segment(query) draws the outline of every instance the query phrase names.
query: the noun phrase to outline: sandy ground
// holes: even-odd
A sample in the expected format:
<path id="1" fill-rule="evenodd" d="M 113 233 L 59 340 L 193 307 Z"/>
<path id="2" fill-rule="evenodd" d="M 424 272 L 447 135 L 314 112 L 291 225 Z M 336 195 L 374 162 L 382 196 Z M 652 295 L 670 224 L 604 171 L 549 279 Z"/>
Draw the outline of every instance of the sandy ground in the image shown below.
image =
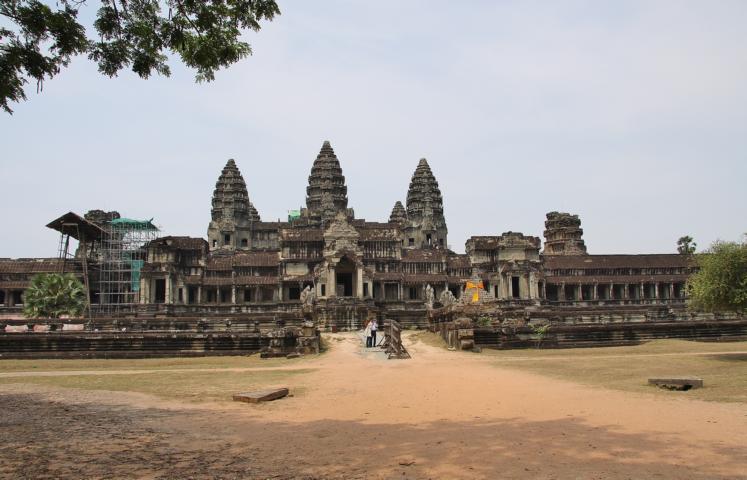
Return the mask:
<path id="1" fill-rule="evenodd" d="M 316 371 L 293 379 L 289 387 L 304 394 L 258 406 L 236 403 L 197 404 L 176 402 L 136 393 L 73 390 L 22 384 L 0 385 L 0 478 L 145 478 L 402 479 L 455 478 L 610 479 L 694 479 L 747 478 L 747 406 L 623 392 L 588 387 L 494 365 L 496 358 L 444 350 L 409 340 L 410 360 L 386 360 L 380 355 L 361 352 L 359 338 L 353 334 L 334 335 L 330 352 L 302 366 Z"/>

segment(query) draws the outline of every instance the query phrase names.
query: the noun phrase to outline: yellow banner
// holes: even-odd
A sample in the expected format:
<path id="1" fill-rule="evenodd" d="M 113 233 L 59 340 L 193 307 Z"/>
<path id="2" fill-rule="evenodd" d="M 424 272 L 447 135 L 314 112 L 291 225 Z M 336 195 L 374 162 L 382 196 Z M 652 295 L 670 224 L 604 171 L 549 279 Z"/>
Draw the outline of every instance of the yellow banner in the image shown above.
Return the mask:
<path id="1" fill-rule="evenodd" d="M 479 301 L 479 291 L 484 289 L 484 285 L 482 281 L 475 283 L 469 280 L 466 284 L 466 290 L 474 290 L 472 297 L 472 302 L 475 303 Z"/>

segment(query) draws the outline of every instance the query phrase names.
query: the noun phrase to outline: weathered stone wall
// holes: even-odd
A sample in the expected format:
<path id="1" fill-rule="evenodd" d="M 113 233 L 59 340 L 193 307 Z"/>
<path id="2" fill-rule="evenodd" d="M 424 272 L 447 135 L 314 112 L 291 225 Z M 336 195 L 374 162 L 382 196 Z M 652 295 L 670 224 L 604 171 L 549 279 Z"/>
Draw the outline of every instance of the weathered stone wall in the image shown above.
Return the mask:
<path id="1" fill-rule="evenodd" d="M 151 332 L 137 333 L 95 332 L 0 334 L 0 350 L 3 358 L 69 358 L 73 357 L 94 358 L 136 358 L 160 356 L 183 356 L 236 355 L 258 352 L 262 347 L 269 345 L 269 338 L 258 333 L 245 332 L 241 333 Z"/>

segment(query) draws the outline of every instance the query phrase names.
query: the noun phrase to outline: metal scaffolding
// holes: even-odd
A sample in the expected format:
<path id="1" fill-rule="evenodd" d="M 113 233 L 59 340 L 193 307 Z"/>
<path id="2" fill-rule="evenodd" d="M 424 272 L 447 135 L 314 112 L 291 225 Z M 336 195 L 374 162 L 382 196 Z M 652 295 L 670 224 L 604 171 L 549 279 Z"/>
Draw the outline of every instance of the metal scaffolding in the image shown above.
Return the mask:
<path id="1" fill-rule="evenodd" d="M 159 229 L 149 220 L 135 220 L 124 218 L 117 218 L 103 225 L 104 232 L 101 242 L 101 258 L 99 280 L 99 296 L 98 300 L 99 308 L 102 313 L 115 313 L 132 308 L 139 302 L 140 284 L 140 271 L 147 259 L 147 252 L 144 245 L 157 238 Z"/>

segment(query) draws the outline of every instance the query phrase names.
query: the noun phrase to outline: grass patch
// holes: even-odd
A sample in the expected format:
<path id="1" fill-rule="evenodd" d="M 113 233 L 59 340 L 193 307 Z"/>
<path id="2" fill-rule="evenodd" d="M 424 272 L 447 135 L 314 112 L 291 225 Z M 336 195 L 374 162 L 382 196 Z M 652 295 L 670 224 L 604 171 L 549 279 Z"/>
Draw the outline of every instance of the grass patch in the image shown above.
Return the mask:
<path id="1" fill-rule="evenodd" d="M 747 342 L 707 343 L 677 340 L 658 340 L 637 346 L 550 350 L 513 350 L 501 351 L 484 349 L 483 353 L 496 359 L 499 366 L 510 367 L 589 385 L 628 391 L 654 393 L 671 397 L 696 399 L 712 401 L 747 403 L 747 362 L 744 355 L 729 352 L 747 351 Z M 704 379 L 704 388 L 682 392 L 670 392 L 646 384 L 649 377 L 670 376 L 696 376 Z"/>
<path id="2" fill-rule="evenodd" d="M 35 371 L 104 370 L 126 370 L 130 369 L 141 370 L 185 369 L 228 368 L 270 368 L 298 364 L 315 357 L 315 355 L 309 355 L 294 359 L 277 358 L 261 359 L 258 353 L 250 356 L 218 356 L 196 357 L 178 357 L 135 359 L 32 359 L 15 360 L 11 359 L 0 360 L 0 372 Z"/>
<path id="3" fill-rule="evenodd" d="M 292 381 L 295 376 L 313 371 L 313 369 L 300 368 L 295 370 L 277 370 L 238 372 L 162 372 L 127 374 L 76 375 L 37 377 L 30 376 L 26 377 L 0 378 L 0 384 L 20 383 L 88 390 L 100 390 L 130 392 L 136 392 L 155 395 L 164 398 L 198 402 L 203 401 L 231 401 L 231 397 L 234 393 L 282 384 Z M 302 391 L 294 388 L 292 392 L 296 395 Z"/>

